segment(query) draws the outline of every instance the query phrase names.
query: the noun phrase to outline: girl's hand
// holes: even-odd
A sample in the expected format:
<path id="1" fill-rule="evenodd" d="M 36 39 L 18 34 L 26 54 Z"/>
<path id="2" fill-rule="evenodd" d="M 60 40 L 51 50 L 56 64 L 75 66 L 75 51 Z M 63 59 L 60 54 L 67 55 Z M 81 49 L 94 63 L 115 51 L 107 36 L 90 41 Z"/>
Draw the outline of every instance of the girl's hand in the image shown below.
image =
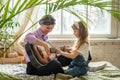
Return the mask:
<path id="1" fill-rule="evenodd" d="M 68 52 L 69 54 L 71 50 L 68 46 L 64 45 L 64 51 Z"/>
<path id="2" fill-rule="evenodd" d="M 56 49 L 58 54 L 61 54 L 62 50 L 58 47 L 55 47 L 55 49 Z"/>

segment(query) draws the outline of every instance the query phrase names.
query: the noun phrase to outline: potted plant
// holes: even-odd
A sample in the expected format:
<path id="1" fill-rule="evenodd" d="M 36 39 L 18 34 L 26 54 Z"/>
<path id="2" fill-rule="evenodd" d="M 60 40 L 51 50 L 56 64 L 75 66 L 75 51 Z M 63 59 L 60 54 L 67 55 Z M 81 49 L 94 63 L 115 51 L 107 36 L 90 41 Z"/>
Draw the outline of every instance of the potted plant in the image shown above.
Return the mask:
<path id="1" fill-rule="evenodd" d="M 0 45 L 4 48 L 3 49 L 0 55 L 0 56 L 4 56 L 4 54 L 7 50 L 7 49 L 11 48 L 9 47 L 13 45 L 16 40 L 13 41 L 14 38 L 13 38 L 15 35 L 14 36 L 10 34 L 12 33 L 8 33 L 8 29 L 16 27 L 20 24 L 14 21 L 16 20 L 13 21 L 13 20 L 17 14 L 18 14 L 27 9 L 37 5 L 40 4 L 45 4 L 45 1 L 39 1 L 41 0 L 37 1 L 38 0 L 35 1 L 31 0 L 27 1 L 25 0 L 21 3 L 23 4 L 21 4 L 20 0 L 17 1 L 15 5 L 14 5 L 12 9 L 9 8 L 10 4 L 10 0 L 9 0 L 4 3 L 3 2 L 2 0 L 0 2 L 0 14 L 1 12 L 0 17 L 0 28 L 1 32 L 0 37 L 0 42 L 4 44 Z M 13 40 L 9 42 L 9 41 L 7 40 L 11 38 Z"/>

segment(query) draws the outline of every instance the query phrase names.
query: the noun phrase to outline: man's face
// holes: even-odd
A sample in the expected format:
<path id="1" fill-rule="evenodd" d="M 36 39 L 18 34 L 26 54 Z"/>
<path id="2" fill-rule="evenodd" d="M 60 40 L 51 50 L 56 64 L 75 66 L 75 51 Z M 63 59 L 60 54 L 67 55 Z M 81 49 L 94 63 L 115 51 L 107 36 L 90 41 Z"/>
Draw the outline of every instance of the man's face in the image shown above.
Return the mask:
<path id="1" fill-rule="evenodd" d="M 45 35 L 52 31 L 54 27 L 54 25 L 41 25 L 41 30 Z"/>

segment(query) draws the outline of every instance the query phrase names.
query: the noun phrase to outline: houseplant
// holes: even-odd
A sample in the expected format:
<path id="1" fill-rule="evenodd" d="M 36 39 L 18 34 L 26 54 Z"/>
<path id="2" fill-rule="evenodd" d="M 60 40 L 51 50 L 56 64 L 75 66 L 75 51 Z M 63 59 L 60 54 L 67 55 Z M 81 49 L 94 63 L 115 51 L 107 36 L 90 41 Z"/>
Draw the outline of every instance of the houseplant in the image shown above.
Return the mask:
<path id="1" fill-rule="evenodd" d="M 11 10 L 11 12 L 12 13 L 8 14 L 9 10 L 10 12 L 9 8 L 10 4 L 10 0 L 7 0 L 5 4 L 3 4 L 0 8 L 0 13 L 2 13 L 2 15 L 0 19 L 0 29 L 3 29 L 5 27 L 6 23 L 13 19 L 15 16 L 28 9 L 34 7 L 38 5 L 46 5 L 46 14 L 50 14 L 58 10 L 62 9 L 72 14 L 77 17 L 86 25 L 86 23 L 87 23 L 85 19 L 91 20 L 86 16 L 84 16 L 85 18 L 84 17 L 83 19 L 83 15 L 79 15 L 79 13 L 82 11 L 80 10 L 76 10 L 74 7 L 74 6 L 79 5 L 84 5 L 88 8 L 89 7 L 94 7 L 101 10 L 101 12 L 104 11 L 106 11 L 110 13 L 119 20 L 120 20 L 120 13 L 117 9 L 116 11 L 117 5 L 116 6 L 115 2 L 111 1 L 95 0 L 24 0 L 20 1 L 22 0 L 17 0 L 16 4 L 15 4 Z M 14 40 L 7 48 L 9 48 L 18 38 L 19 40 L 19 37 L 27 31 L 27 30 L 25 31 L 19 35 Z M 34 23 L 31 27 L 32 27 L 38 22 Z M 0 55 L 1 57 L 5 52 L 4 50 L 3 54 Z M 86 13 L 84 14 L 86 15 Z M 0 1 L 1 2 L 2 0 Z"/>
<path id="2" fill-rule="evenodd" d="M 13 24 L 17 24 L 14 22 L 13 23 L 13 19 L 16 15 L 29 8 L 39 4 L 45 4 L 45 1 L 42 1 L 38 0 L 40 1 L 34 0 L 24 0 L 21 4 L 21 1 L 19 0 L 17 1 L 15 5 L 14 5 L 12 9 L 10 7 L 9 9 L 11 2 L 10 4 L 10 0 L 9 0 L 4 3 L 2 2 L 4 1 L 0 0 L 0 14 L 1 12 L 0 19 L 0 30 L 4 30 L 5 33 L 5 31 L 8 32 L 6 30 L 11 27 L 14 27 L 12 28 L 17 27 L 17 25 L 11 26 L 9 25 Z M 12 42 L 11 43 L 6 45 L 7 44 L 2 44 L 4 45 L 4 49 L 2 53 L 1 55 L 0 53 L 0 56 L 4 56 L 3 55 L 16 40 Z M 2 42 L 3 38 L 4 33 L 2 31 L 0 37 L 1 37 L 0 42 L 1 40 Z M 4 39 L 5 40 L 7 40 L 7 43 L 9 38 L 8 37 L 4 37 L 7 39 Z M 11 36 L 11 34 L 7 34 L 7 36 Z"/>

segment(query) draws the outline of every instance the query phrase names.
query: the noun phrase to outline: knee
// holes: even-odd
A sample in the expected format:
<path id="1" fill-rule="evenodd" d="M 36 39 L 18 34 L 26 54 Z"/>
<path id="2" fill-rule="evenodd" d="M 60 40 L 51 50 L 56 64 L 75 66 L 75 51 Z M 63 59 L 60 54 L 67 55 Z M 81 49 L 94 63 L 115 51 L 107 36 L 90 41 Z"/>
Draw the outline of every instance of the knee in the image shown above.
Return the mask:
<path id="1" fill-rule="evenodd" d="M 62 67 L 60 62 L 56 60 L 52 60 L 51 63 L 52 66 L 57 67 Z"/>
<path id="2" fill-rule="evenodd" d="M 56 60 L 55 59 L 54 63 L 57 67 L 58 66 L 62 67 L 60 62 Z"/>

